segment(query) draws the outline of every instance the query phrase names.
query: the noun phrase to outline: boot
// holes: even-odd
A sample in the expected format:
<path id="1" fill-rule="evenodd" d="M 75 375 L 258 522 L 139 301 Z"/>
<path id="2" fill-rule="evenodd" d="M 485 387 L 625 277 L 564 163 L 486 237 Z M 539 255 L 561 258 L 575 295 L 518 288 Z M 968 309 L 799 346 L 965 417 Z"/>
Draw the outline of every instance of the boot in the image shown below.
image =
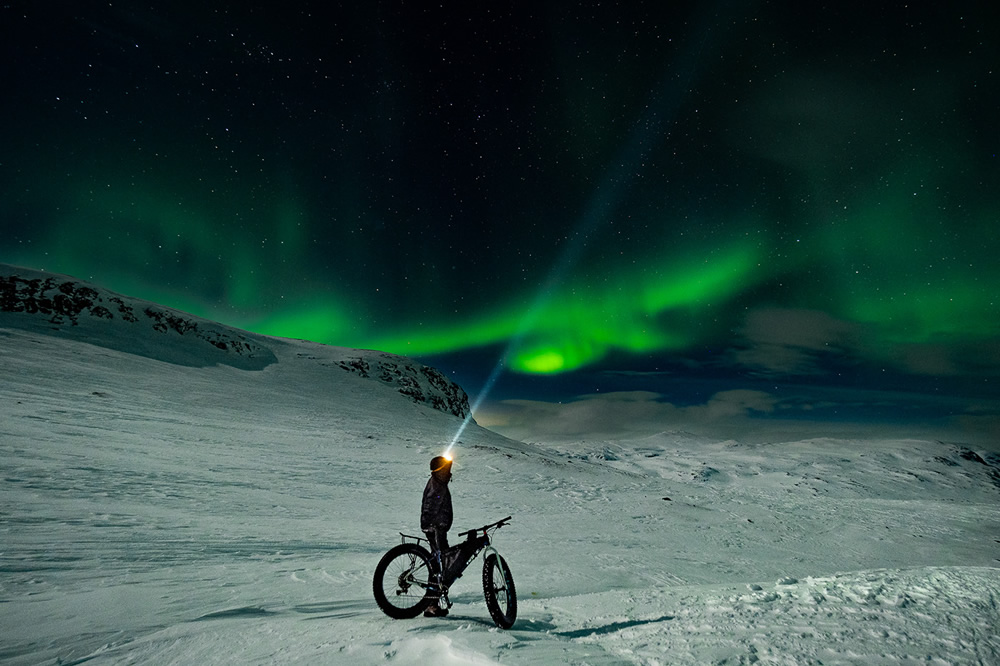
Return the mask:
<path id="1" fill-rule="evenodd" d="M 446 608 L 442 608 L 436 600 L 434 603 L 426 608 L 424 612 L 424 617 L 443 617 L 447 616 L 449 612 Z"/>

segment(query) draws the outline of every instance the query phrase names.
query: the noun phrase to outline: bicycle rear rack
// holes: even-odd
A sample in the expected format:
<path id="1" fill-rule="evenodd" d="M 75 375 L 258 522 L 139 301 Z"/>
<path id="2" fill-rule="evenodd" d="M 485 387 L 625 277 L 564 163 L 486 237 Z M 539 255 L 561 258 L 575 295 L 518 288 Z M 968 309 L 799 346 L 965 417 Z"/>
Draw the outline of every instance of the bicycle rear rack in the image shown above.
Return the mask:
<path id="1" fill-rule="evenodd" d="M 412 539 L 414 543 L 418 544 L 418 546 L 420 542 L 425 542 L 429 544 L 429 540 L 425 538 L 405 534 L 400 531 L 401 541 L 403 544 L 407 543 L 407 539 Z"/>

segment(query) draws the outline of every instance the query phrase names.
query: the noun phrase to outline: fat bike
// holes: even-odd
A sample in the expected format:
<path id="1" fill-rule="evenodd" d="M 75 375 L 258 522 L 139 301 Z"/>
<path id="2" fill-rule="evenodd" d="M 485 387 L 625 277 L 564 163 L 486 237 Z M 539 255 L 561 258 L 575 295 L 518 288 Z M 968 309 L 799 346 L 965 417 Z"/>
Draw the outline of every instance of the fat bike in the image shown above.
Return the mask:
<path id="1" fill-rule="evenodd" d="M 389 616 L 396 619 L 413 618 L 435 603 L 444 609 L 450 609 L 452 605 L 448 595 L 452 585 L 463 573 L 473 559 L 485 550 L 482 578 L 485 599 L 490 615 L 498 627 L 505 629 L 512 627 L 516 619 L 517 606 L 515 586 L 508 564 L 492 545 L 491 534 L 511 521 L 509 516 L 498 522 L 457 534 L 464 541 L 442 552 L 429 550 L 430 545 L 427 539 L 400 533 L 401 543 L 386 552 L 376 567 L 373 580 L 374 597 L 380 609 Z"/>

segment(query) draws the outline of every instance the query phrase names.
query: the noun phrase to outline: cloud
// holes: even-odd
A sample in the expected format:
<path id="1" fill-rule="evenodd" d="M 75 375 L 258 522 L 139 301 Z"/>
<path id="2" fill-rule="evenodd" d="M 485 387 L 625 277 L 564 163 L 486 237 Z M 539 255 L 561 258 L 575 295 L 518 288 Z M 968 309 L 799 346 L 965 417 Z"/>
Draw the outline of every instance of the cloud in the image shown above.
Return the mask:
<path id="1" fill-rule="evenodd" d="M 774 413 L 779 400 L 766 392 L 751 390 L 728 390 L 716 393 L 705 405 L 684 408 L 684 412 L 690 417 L 703 421 L 710 421 L 736 417 L 743 418 L 754 412 L 765 413 Z"/>
<path id="2" fill-rule="evenodd" d="M 740 346 L 732 351 L 732 357 L 738 364 L 768 374 L 792 374 L 799 375 L 824 374 L 821 362 L 824 356 L 830 357 L 854 354 L 861 345 L 861 330 L 858 325 L 840 320 L 820 311 L 777 308 L 762 308 L 751 311 L 747 316 L 744 326 L 739 332 L 741 336 Z"/>
<path id="3" fill-rule="evenodd" d="M 1000 366 L 1000 345 L 993 339 L 971 341 L 949 336 L 926 342 L 906 342 L 888 338 L 870 326 L 840 319 L 819 310 L 767 307 L 750 310 L 742 327 L 736 331 L 738 336 L 728 355 L 729 361 L 763 376 L 822 376 L 830 373 L 832 368 L 855 369 L 861 364 L 892 368 L 903 373 L 925 377 L 984 376 L 994 375 Z"/>
<path id="4" fill-rule="evenodd" d="M 992 443 L 995 443 L 1000 437 L 1000 405 L 995 401 L 983 401 L 968 405 L 965 412 L 957 417 L 956 421 L 965 432 L 982 434 Z"/>
<path id="5" fill-rule="evenodd" d="M 995 376 L 1000 368 L 1000 344 L 994 339 L 965 344 L 953 342 L 949 343 L 931 343 L 900 345 L 894 349 L 890 361 L 896 366 L 910 373 L 931 376 L 958 376 L 965 375 L 970 377 Z"/>
<path id="6" fill-rule="evenodd" d="M 704 405 L 678 406 L 664 401 L 660 393 L 639 391 L 584 395 L 565 402 L 549 402 L 529 400 L 508 400 L 480 409 L 475 416 L 480 425 L 510 437 L 527 441 L 536 440 L 622 438 L 646 435 L 667 430 L 689 430 L 704 431 L 708 426 L 734 425 L 745 420 L 754 414 L 770 414 L 778 408 L 778 399 L 766 392 L 751 390 L 729 390 L 715 393 Z"/>
<path id="7" fill-rule="evenodd" d="M 904 391 L 860 390 L 856 387 L 845 389 L 801 385 L 792 393 L 786 389 L 780 397 L 765 391 L 744 389 L 722 390 L 700 404 L 678 405 L 666 401 L 663 394 L 650 391 L 633 391 L 582 395 L 559 403 L 533 400 L 507 400 L 482 406 L 474 415 L 480 425 L 512 438 L 527 442 L 606 441 L 638 439 L 665 432 L 686 433 L 718 440 L 734 439 L 742 442 L 791 441 L 821 437 L 854 438 L 891 437 L 919 438 L 993 445 L 1000 434 L 1000 400 L 986 399 L 972 403 L 960 398 L 945 399 L 940 394 L 923 394 Z"/>

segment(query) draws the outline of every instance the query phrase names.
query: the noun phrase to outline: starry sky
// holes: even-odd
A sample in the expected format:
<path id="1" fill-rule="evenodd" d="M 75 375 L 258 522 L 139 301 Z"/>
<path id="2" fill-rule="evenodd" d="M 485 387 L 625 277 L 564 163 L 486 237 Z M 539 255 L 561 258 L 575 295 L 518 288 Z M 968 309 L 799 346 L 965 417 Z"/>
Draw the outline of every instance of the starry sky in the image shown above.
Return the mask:
<path id="1" fill-rule="evenodd" d="M 87 278 L 111 289 L 256 332 L 405 354 L 437 366 L 478 397 L 477 421 L 522 436 L 544 429 L 565 433 L 638 432 L 724 423 L 905 423 L 1000 435 L 1000 164 L 999 22 L 986 3 L 907 3 L 691 2 L 179 2 L 8 2 L 1 5 L 0 261 Z"/>

